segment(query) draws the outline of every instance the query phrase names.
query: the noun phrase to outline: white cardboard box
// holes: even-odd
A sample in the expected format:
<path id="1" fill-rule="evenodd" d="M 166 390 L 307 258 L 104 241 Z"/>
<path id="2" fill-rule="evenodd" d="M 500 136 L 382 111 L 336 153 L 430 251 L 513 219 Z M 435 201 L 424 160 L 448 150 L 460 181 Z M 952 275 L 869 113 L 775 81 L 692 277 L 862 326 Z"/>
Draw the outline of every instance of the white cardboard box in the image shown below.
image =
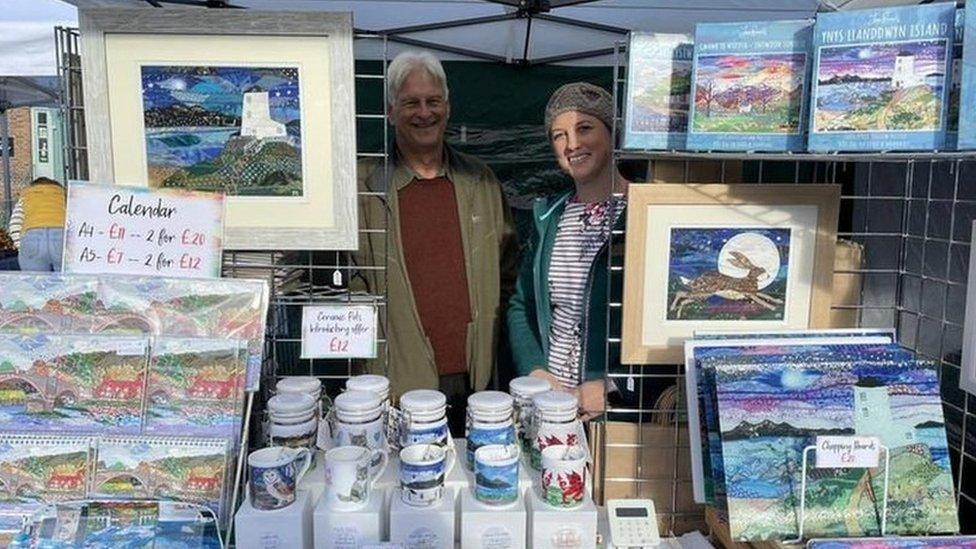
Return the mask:
<path id="1" fill-rule="evenodd" d="M 287 507 L 277 510 L 269 511 L 254 509 L 247 497 L 235 516 L 235 531 L 236 547 L 243 549 L 312 549 L 312 516 L 311 495 L 308 491 L 300 490 L 296 494 L 296 501 Z"/>
<path id="2" fill-rule="evenodd" d="M 583 503 L 575 509 L 560 509 L 551 507 L 542 499 L 537 490 L 532 489 L 525 492 L 528 508 L 529 547 L 536 549 L 595 549 L 597 538 L 597 509 L 589 495 L 585 495 Z"/>
<path id="3" fill-rule="evenodd" d="M 390 542 L 399 543 L 410 549 L 455 549 L 455 533 L 456 511 L 454 489 L 444 489 L 444 496 L 438 504 L 430 507 L 414 507 L 403 503 L 398 489 L 391 495 L 390 510 Z"/>
<path id="4" fill-rule="evenodd" d="M 465 549 L 522 549 L 526 548 L 527 520 L 527 513 L 524 499 L 520 498 L 514 503 L 507 506 L 490 505 L 477 501 L 471 488 L 460 490 L 461 520 L 461 546 Z"/>
<path id="5" fill-rule="evenodd" d="M 445 486 L 454 489 L 456 494 L 460 489 L 470 485 L 468 472 L 465 465 L 466 443 L 466 439 L 462 438 L 454 439 L 456 462 L 453 469 L 450 471 L 445 480 Z"/>
<path id="6" fill-rule="evenodd" d="M 367 505 L 363 509 L 352 511 L 339 511 L 329 508 L 325 503 L 325 499 L 321 498 L 315 507 L 313 517 L 314 543 L 315 549 L 357 549 L 364 544 L 381 542 L 385 536 L 383 508 L 386 502 L 386 490 L 374 488 Z"/>

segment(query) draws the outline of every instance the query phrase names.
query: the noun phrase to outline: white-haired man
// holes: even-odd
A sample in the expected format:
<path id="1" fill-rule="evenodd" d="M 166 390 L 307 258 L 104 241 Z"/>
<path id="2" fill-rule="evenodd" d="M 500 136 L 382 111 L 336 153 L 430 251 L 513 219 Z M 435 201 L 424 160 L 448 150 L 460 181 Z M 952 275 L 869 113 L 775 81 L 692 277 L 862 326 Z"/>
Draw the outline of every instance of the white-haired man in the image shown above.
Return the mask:
<path id="1" fill-rule="evenodd" d="M 390 124 L 394 127 L 395 141 L 388 170 L 380 160 L 364 161 L 359 164 L 359 188 L 371 191 L 359 201 L 364 227 L 388 227 L 387 235 L 366 233 L 356 261 L 363 265 L 386 265 L 384 289 L 382 272 L 363 270 L 360 274 L 374 292 L 388 291 L 387 315 L 389 360 L 387 372 L 395 395 L 417 388 L 439 389 L 448 396 L 451 431 L 463 435 L 465 400 L 469 392 L 485 389 L 492 376 L 498 330 L 517 269 L 515 242 L 502 190 L 494 174 L 483 162 L 453 149 L 445 141 L 445 132 L 451 111 L 445 72 L 439 60 L 428 52 L 409 51 L 399 54 L 387 69 L 387 96 Z"/>

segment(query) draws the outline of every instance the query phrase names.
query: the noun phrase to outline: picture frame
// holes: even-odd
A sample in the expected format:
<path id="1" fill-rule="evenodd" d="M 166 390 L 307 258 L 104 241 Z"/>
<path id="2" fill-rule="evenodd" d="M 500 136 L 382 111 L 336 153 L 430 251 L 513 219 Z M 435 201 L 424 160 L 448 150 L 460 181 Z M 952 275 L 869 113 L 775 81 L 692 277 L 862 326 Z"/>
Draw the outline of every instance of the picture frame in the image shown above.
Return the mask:
<path id="1" fill-rule="evenodd" d="M 114 8 L 79 10 L 79 26 L 85 46 L 82 67 L 91 181 L 95 182 L 195 190 L 218 190 L 227 193 L 224 249 L 251 250 L 319 249 L 324 250 L 349 250 L 358 248 L 354 76 L 351 13 L 322 12 L 264 12 L 253 10 L 225 10 Z"/>
<path id="2" fill-rule="evenodd" d="M 697 330 L 779 330 L 829 327 L 833 265 L 841 188 L 836 185 L 807 186 L 767 184 L 634 184 L 628 188 L 621 360 L 625 364 L 675 364 L 683 362 L 684 342 Z"/>
<path id="3" fill-rule="evenodd" d="M 970 313 L 976 305 L 976 277 L 970 276 L 967 281 L 966 304 L 963 332 L 963 342 L 959 388 L 971 394 L 976 395 L 976 313 Z M 971 251 L 969 259 L 969 273 L 976 273 L 976 254 Z M 976 221 L 972 222 L 971 243 L 976 245 Z M 970 250 L 974 250 L 971 245 Z"/>

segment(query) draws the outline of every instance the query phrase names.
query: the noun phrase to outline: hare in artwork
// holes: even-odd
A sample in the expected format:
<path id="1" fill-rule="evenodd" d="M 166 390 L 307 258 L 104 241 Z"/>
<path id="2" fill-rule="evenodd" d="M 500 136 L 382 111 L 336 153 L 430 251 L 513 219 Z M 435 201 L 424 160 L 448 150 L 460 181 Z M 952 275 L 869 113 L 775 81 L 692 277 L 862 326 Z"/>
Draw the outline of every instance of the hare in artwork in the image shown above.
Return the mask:
<path id="1" fill-rule="evenodd" d="M 692 279 L 679 277 L 682 283 L 688 290 L 677 291 L 669 309 L 676 312 L 675 318 L 680 319 L 685 307 L 691 303 L 702 302 L 714 295 L 730 300 L 742 301 L 750 300 L 770 310 L 774 310 L 777 304 L 782 304 L 784 300 L 778 299 L 759 291 L 758 281 L 769 276 L 765 269 L 755 265 L 743 253 L 736 251 L 730 251 L 731 259 L 727 262 L 731 265 L 749 271 L 743 279 L 729 276 L 717 271 L 708 271 Z"/>

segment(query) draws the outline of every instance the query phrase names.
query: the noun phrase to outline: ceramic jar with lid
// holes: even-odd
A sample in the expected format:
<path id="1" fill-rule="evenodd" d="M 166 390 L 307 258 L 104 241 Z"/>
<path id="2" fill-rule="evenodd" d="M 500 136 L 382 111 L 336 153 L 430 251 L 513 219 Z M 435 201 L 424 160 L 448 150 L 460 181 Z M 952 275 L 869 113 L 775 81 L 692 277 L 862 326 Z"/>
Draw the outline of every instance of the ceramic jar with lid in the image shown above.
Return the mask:
<path id="1" fill-rule="evenodd" d="M 346 381 L 345 388 L 348 391 L 354 390 L 359 391 L 370 391 L 376 393 L 388 408 L 390 399 L 390 384 L 389 379 L 384 376 L 371 374 L 364 374 L 351 377 Z"/>
<path id="2" fill-rule="evenodd" d="M 319 416 L 318 401 L 308 394 L 300 393 L 282 392 L 268 399 L 267 406 L 269 421 L 268 430 L 271 446 L 284 446 L 292 448 L 313 448 L 317 437 Z"/>
<path id="3" fill-rule="evenodd" d="M 276 384 L 275 388 L 278 395 L 285 393 L 302 393 L 307 394 L 313 398 L 316 402 L 320 401 L 322 392 L 321 382 L 318 378 L 311 376 L 288 376 L 280 379 Z"/>
<path id="4" fill-rule="evenodd" d="M 332 412 L 334 422 L 333 437 L 336 446 L 358 446 L 374 449 L 385 448 L 385 432 L 382 417 L 384 410 L 384 404 L 380 396 L 371 391 L 349 390 L 338 395 L 334 401 Z"/>
<path id="5" fill-rule="evenodd" d="M 512 379 L 509 385 L 509 392 L 514 400 L 514 416 L 517 435 L 524 453 L 530 454 L 532 439 L 530 435 L 531 431 L 531 421 L 533 414 L 532 398 L 537 394 L 551 390 L 549 382 L 544 379 L 532 376 L 523 376 Z"/>
<path id="6" fill-rule="evenodd" d="M 482 446 L 493 445 L 506 446 L 515 443 L 515 432 L 513 416 L 513 397 L 503 392 L 497 391 L 481 391 L 468 396 L 467 403 L 466 464 L 469 469 L 473 469 L 475 452 Z"/>
<path id="7" fill-rule="evenodd" d="M 547 391 L 537 394 L 533 397 L 532 444 L 530 452 L 530 464 L 537 470 L 541 469 L 541 453 L 546 447 L 554 445 L 581 446 L 585 447 L 585 440 L 582 423 L 578 415 L 579 405 L 578 398 L 572 393 L 561 391 Z"/>
<path id="8" fill-rule="evenodd" d="M 401 396 L 399 402 L 400 415 L 399 434 L 401 448 L 417 444 L 434 444 L 445 447 L 451 439 L 446 415 L 447 401 L 445 394 L 435 390 L 420 389 L 409 391 Z"/>

